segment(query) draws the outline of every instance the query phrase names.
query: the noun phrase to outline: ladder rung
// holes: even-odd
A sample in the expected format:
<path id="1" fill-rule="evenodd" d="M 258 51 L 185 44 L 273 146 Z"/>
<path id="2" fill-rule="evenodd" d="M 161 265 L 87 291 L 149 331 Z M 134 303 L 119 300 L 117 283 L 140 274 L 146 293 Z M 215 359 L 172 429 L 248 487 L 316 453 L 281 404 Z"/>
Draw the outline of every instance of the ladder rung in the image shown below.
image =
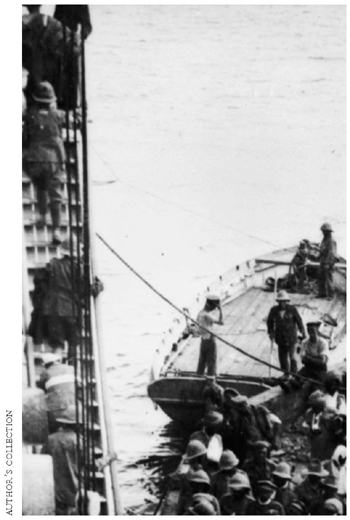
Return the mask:
<path id="1" fill-rule="evenodd" d="M 22 206 L 25 205 L 30 205 L 34 204 L 37 205 L 38 203 L 37 199 L 33 198 L 22 198 Z M 63 197 L 62 200 L 61 204 L 64 206 L 68 206 L 69 202 L 69 200 L 67 197 Z M 81 202 L 80 201 L 72 200 L 71 202 L 71 206 L 77 206 L 77 205 L 81 206 Z"/>
<path id="2" fill-rule="evenodd" d="M 37 219 L 33 218 L 34 219 L 28 219 L 24 220 L 24 225 L 25 227 L 29 227 L 36 226 L 37 222 Z M 69 221 L 67 220 L 63 220 L 60 225 L 61 229 L 63 227 L 68 227 L 69 225 Z M 78 223 L 74 221 L 74 222 L 71 223 L 72 227 L 77 227 L 78 225 Z M 50 222 L 45 226 L 49 228 L 53 226 L 52 225 Z M 79 227 L 82 227 L 82 223 L 80 221 L 79 223 Z"/>
<path id="3" fill-rule="evenodd" d="M 68 177 L 66 174 L 62 176 L 61 181 L 62 184 L 66 184 L 69 182 L 72 184 L 76 184 L 76 180 L 72 173 L 70 181 L 68 181 Z M 32 180 L 26 175 L 22 175 L 22 184 L 31 184 L 32 182 Z"/>

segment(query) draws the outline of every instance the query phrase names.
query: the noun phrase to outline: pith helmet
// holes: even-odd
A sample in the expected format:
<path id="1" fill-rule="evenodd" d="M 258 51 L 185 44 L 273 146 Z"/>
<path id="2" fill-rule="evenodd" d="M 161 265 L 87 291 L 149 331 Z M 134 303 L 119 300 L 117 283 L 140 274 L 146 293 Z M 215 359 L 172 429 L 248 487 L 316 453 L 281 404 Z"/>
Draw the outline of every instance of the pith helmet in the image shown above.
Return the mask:
<path id="1" fill-rule="evenodd" d="M 231 478 L 228 484 L 228 486 L 234 490 L 237 490 L 246 489 L 250 490 L 251 488 L 250 482 L 248 476 L 244 473 L 237 472 Z"/>
<path id="2" fill-rule="evenodd" d="M 61 357 L 59 355 L 51 353 L 43 353 L 41 357 L 42 357 L 42 361 L 44 365 L 47 365 L 56 362 L 61 361 Z"/>
<path id="3" fill-rule="evenodd" d="M 324 487 L 326 487 L 337 490 L 338 488 L 337 478 L 335 476 L 330 474 L 330 475 L 327 476 L 321 484 Z"/>
<path id="4" fill-rule="evenodd" d="M 340 383 L 342 383 L 342 374 L 339 372 L 335 370 L 331 370 L 327 372 L 324 382 L 337 381 Z"/>
<path id="5" fill-rule="evenodd" d="M 257 485 L 258 488 L 263 488 L 272 490 L 276 490 L 277 488 L 277 487 L 272 481 L 268 480 L 258 480 Z"/>
<path id="6" fill-rule="evenodd" d="M 306 324 L 308 330 L 309 329 L 314 329 L 318 330 L 322 322 L 320 321 L 311 321 Z"/>
<path id="7" fill-rule="evenodd" d="M 76 414 L 76 406 L 74 405 L 69 405 L 66 410 L 64 410 L 60 416 L 56 418 L 56 421 L 61 423 L 68 424 L 75 424 L 77 423 Z M 82 422 L 82 414 L 80 408 L 79 410 L 79 414 L 78 423 Z"/>
<path id="8" fill-rule="evenodd" d="M 286 290 L 281 290 L 277 293 L 276 300 L 277 301 L 290 301 L 290 298 Z"/>
<path id="9" fill-rule="evenodd" d="M 234 397 L 232 397 L 230 398 L 230 402 L 236 405 L 246 404 L 248 403 L 248 399 L 247 396 L 242 395 L 238 395 Z"/>
<path id="10" fill-rule="evenodd" d="M 271 449 L 271 444 L 269 442 L 261 440 L 254 442 L 254 450 L 257 451 L 262 448 L 265 448 L 269 450 Z"/>
<path id="11" fill-rule="evenodd" d="M 325 470 L 320 460 L 316 459 L 312 459 L 310 463 L 307 473 L 309 475 L 313 475 L 318 476 L 321 478 L 325 477 L 329 475 L 329 471 Z"/>
<path id="12" fill-rule="evenodd" d="M 332 227 L 330 223 L 327 222 L 323 224 L 320 229 L 323 231 L 333 232 L 333 231 Z"/>
<path id="13" fill-rule="evenodd" d="M 201 499 L 198 498 L 192 507 L 191 507 L 187 510 L 187 514 L 192 515 L 200 516 L 205 515 L 209 515 L 213 516 L 217 514 L 214 507 L 208 500 L 203 497 L 199 498 Z"/>
<path id="14" fill-rule="evenodd" d="M 339 499 L 335 498 L 330 498 L 325 501 L 324 506 L 324 510 L 334 512 L 333 514 L 339 515 L 343 515 L 343 505 L 341 501 Z"/>
<path id="15" fill-rule="evenodd" d="M 291 475 L 291 469 L 289 464 L 285 462 L 280 462 L 277 466 L 275 470 L 272 474 L 273 475 L 282 478 L 282 479 L 291 480 L 292 476 Z"/>
<path id="16" fill-rule="evenodd" d="M 208 452 L 206 448 L 202 442 L 198 440 L 193 440 L 189 442 L 184 459 L 186 461 L 191 460 L 202 455 L 204 455 Z"/>
<path id="17" fill-rule="evenodd" d="M 214 294 L 209 294 L 206 296 L 206 300 L 209 301 L 218 303 L 220 301 L 220 297 Z"/>
<path id="18" fill-rule="evenodd" d="M 33 99 L 39 102 L 51 104 L 50 103 L 56 101 L 56 98 L 54 90 L 52 86 L 49 82 L 45 81 L 44 81 L 37 84 L 32 95 Z"/>
<path id="19" fill-rule="evenodd" d="M 207 473 L 202 469 L 194 471 L 189 469 L 188 473 L 188 480 L 191 482 L 204 483 L 210 486 L 210 479 Z"/>
<path id="20" fill-rule="evenodd" d="M 219 463 L 219 468 L 222 470 L 230 470 L 234 468 L 239 464 L 239 460 L 234 453 L 230 450 L 224 450 L 221 456 Z"/>
<path id="21" fill-rule="evenodd" d="M 326 398 L 322 391 L 321 390 L 317 390 L 311 394 L 308 399 L 308 403 L 310 407 L 315 408 L 323 409 L 325 407 L 326 403 Z"/>
<path id="22" fill-rule="evenodd" d="M 290 505 L 288 510 L 288 514 L 291 515 L 295 512 L 297 514 L 302 515 L 306 515 L 307 513 L 307 511 L 305 506 L 302 501 L 297 500 L 293 500 Z"/>
<path id="23" fill-rule="evenodd" d="M 213 411 L 209 411 L 204 417 L 204 426 L 209 427 L 216 427 L 223 423 L 223 416 L 221 413 Z"/>

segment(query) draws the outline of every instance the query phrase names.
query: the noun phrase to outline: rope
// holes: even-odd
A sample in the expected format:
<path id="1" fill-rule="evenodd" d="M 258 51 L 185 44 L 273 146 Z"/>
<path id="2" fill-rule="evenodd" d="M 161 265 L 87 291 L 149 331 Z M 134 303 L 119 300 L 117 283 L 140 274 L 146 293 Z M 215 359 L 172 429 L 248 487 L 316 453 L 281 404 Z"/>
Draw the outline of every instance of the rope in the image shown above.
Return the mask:
<path id="1" fill-rule="evenodd" d="M 140 274 L 125 260 L 105 241 L 99 233 L 95 234 L 105 246 L 137 277 L 165 302 L 167 303 L 179 313 L 196 325 L 209 333 L 216 339 L 239 352 L 245 356 L 257 362 L 275 370 L 294 377 L 296 374 L 271 364 L 245 351 L 219 336 L 200 324 L 161 293 L 149 282 Z M 321 382 L 304 376 L 298 375 L 299 379 L 319 385 Z"/>
<path id="2" fill-rule="evenodd" d="M 116 181 L 102 182 L 96 185 L 101 185 L 110 184 L 117 181 L 132 189 L 139 192 L 154 198 L 166 204 L 174 207 L 202 219 L 210 222 L 210 223 L 223 228 L 229 229 L 239 234 L 260 242 L 274 247 L 278 247 L 277 244 L 271 242 L 254 235 L 248 234 L 250 233 L 245 233 L 240 230 L 235 228 L 228 224 L 221 222 L 210 217 L 210 218 L 184 206 L 168 200 L 158 195 L 140 187 L 129 183 L 125 181 L 118 177 L 111 167 L 102 157 L 98 152 L 94 146 L 92 146 L 96 154 L 100 159 L 106 166 L 112 174 L 116 180 Z"/>

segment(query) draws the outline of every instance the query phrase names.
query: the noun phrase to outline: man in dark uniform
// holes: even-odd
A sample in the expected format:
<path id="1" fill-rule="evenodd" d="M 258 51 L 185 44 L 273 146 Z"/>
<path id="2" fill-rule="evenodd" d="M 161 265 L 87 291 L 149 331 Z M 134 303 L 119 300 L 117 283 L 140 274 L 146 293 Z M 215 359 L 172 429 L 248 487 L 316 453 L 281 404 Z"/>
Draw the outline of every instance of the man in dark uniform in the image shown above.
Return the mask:
<path id="1" fill-rule="evenodd" d="M 307 478 L 296 488 L 296 493 L 300 501 L 304 503 L 306 508 L 310 511 L 311 507 L 315 504 L 322 499 L 322 479 L 328 476 L 329 472 L 325 469 L 320 461 L 316 459 L 311 460 L 307 474 Z"/>
<path id="2" fill-rule="evenodd" d="M 324 297 L 330 300 L 334 298 L 334 289 L 333 280 L 334 264 L 338 261 L 337 252 L 337 245 L 332 236 L 333 229 L 329 223 L 325 223 L 321 226 L 321 230 L 323 233 L 323 239 L 320 245 L 320 252 L 319 259 L 320 265 L 319 269 L 318 284 L 319 292 L 318 297 Z"/>
<path id="3" fill-rule="evenodd" d="M 47 291 L 44 298 L 43 307 L 43 313 L 47 316 L 48 338 L 49 345 L 54 349 L 55 353 L 63 351 L 65 340 L 68 344 L 68 356 L 71 360 L 74 354 L 74 350 L 78 343 L 79 339 L 79 331 L 78 322 L 79 310 L 84 303 L 85 295 L 85 290 L 84 270 L 82 265 L 79 266 L 75 253 L 70 251 L 70 242 L 68 238 L 61 244 L 61 250 L 62 258 L 52 258 L 47 267 L 48 278 L 47 287 Z M 91 293 L 95 298 L 103 289 L 103 285 L 96 276 L 93 284 L 91 286 Z M 71 256 L 73 254 L 73 263 Z"/>
<path id="4" fill-rule="evenodd" d="M 22 17 L 22 64 L 29 73 L 29 80 L 27 90 L 27 94 L 32 94 L 34 88 L 36 83 L 44 81 L 48 81 L 53 87 L 56 93 L 58 106 L 65 109 L 65 104 L 63 99 L 64 93 L 64 77 L 67 72 L 67 60 L 72 55 L 78 55 L 80 51 L 80 43 L 77 36 L 67 27 L 62 24 L 59 20 L 47 15 L 39 13 L 41 5 L 30 5 L 25 5 L 30 13 Z"/>
<path id="5" fill-rule="evenodd" d="M 55 109 L 52 105 L 56 102 L 55 92 L 51 84 L 47 82 L 39 82 L 34 89 L 33 96 L 34 104 L 28 111 L 24 120 L 24 142 L 25 148 L 23 156 L 23 167 L 37 189 L 37 199 L 40 218 L 37 224 L 40 228 L 46 225 L 47 203 L 47 195 L 49 195 L 52 224 L 53 244 L 61 244 L 60 226 L 61 222 L 61 205 L 62 199 L 61 188 L 62 178 L 65 168 L 65 162 L 66 158 L 62 134 L 65 118 L 64 111 Z"/>
<path id="6" fill-rule="evenodd" d="M 74 272 L 72 272 L 72 262 L 69 241 L 65 240 L 61 246 L 61 250 L 62 258 L 52 258 L 50 262 L 47 266 L 48 283 L 43 305 L 43 313 L 47 316 L 48 336 L 48 342 L 56 354 L 63 351 L 65 341 L 67 341 L 69 348 L 69 352 L 68 356 L 71 357 L 73 349 L 77 346 L 78 340 L 78 323 L 79 309 L 83 302 L 83 292 L 84 285 L 83 268 L 79 266 L 76 258 L 73 260 Z M 73 294 L 73 278 L 75 283 L 75 290 Z"/>
<path id="7" fill-rule="evenodd" d="M 257 488 L 256 495 L 257 500 L 249 505 L 246 512 L 247 516 L 261 516 L 273 514 L 276 515 L 285 515 L 285 512 L 283 506 L 273 498 L 277 489 L 274 483 L 269 480 L 259 480 L 257 484 Z"/>
<path id="8" fill-rule="evenodd" d="M 282 290 L 278 292 L 276 299 L 278 305 L 271 308 L 267 320 L 268 335 L 272 341 L 275 341 L 278 346 L 278 353 L 281 368 L 287 371 L 297 372 L 296 350 L 298 339 L 298 329 L 301 334 L 303 339 L 306 337 L 304 325 L 301 317 L 296 307 L 289 304 L 290 299 L 286 291 Z"/>

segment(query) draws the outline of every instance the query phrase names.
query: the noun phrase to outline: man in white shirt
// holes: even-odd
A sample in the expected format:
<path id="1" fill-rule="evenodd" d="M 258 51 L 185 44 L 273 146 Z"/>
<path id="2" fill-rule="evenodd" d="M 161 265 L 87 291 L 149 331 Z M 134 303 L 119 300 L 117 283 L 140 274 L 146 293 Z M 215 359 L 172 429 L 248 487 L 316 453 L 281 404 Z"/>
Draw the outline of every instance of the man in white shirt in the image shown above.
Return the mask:
<path id="1" fill-rule="evenodd" d="M 215 339 L 211 333 L 213 330 L 213 325 L 216 324 L 223 325 L 222 311 L 219 297 L 212 295 L 207 295 L 206 302 L 204 308 L 198 313 L 197 322 L 200 324 L 198 332 L 201 337 L 200 353 L 197 370 L 197 374 L 204 374 L 207 368 L 207 375 L 217 375 L 217 347 Z M 215 315 L 218 310 L 218 319 Z"/>
<path id="2" fill-rule="evenodd" d="M 318 331 L 322 322 L 318 321 L 307 323 L 307 332 L 309 337 L 303 340 L 301 344 L 300 356 L 303 367 L 297 373 L 295 378 L 286 383 L 281 384 L 282 387 L 287 393 L 294 389 L 300 389 L 304 384 L 304 380 L 297 377 L 298 375 L 318 381 L 323 382 L 327 372 L 327 366 L 329 353 L 329 349 L 327 341 L 320 337 Z M 308 389 L 306 393 L 309 394 L 317 388 L 313 383 L 307 381 Z"/>

